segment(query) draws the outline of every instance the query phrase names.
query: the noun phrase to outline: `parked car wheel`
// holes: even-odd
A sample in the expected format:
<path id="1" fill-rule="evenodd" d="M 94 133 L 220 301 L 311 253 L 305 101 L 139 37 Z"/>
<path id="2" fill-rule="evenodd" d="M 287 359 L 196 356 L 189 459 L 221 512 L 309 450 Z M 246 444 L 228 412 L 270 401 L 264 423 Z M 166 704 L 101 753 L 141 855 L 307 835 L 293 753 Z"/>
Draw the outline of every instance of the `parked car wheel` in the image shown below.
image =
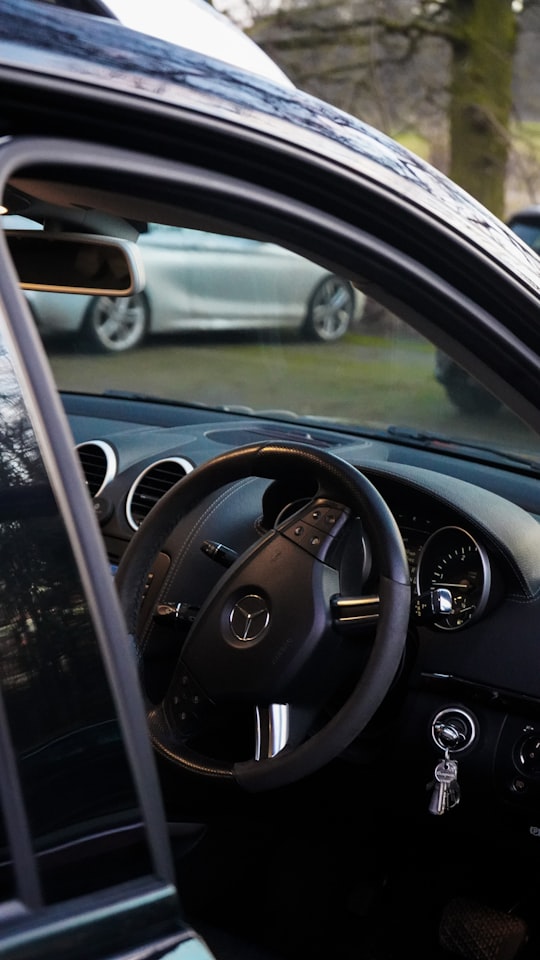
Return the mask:
<path id="1" fill-rule="evenodd" d="M 310 298 L 306 320 L 304 327 L 304 333 L 307 339 L 328 342 L 338 340 L 346 333 L 350 326 L 354 315 L 355 301 L 353 290 L 349 283 L 336 276 L 328 276 L 319 283 Z"/>
<path id="2" fill-rule="evenodd" d="M 145 297 L 141 293 L 130 297 L 112 297 L 101 296 L 92 299 L 87 309 L 83 323 L 84 338 L 90 347 L 101 352 L 117 353 L 132 349 L 143 342 L 147 334 L 149 323 L 149 308 Z"/>

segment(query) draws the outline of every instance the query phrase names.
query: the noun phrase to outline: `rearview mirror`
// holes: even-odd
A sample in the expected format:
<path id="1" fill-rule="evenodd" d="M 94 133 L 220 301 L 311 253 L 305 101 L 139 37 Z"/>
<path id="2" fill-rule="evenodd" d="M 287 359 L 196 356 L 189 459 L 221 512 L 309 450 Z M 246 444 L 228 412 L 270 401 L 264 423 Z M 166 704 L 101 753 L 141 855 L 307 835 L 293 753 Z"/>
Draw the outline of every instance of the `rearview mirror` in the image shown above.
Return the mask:
<path id="1" fill-rule="evenodd" d="M 6 239 L 22 289 L 76 293 L 80 294 L 128 296 L 141 291 L 144 286 L 144 268 L 138 249 L 129 241 L 93 235 L 70 233 L 51 233 L 35 230 L 4 230 Z"/>

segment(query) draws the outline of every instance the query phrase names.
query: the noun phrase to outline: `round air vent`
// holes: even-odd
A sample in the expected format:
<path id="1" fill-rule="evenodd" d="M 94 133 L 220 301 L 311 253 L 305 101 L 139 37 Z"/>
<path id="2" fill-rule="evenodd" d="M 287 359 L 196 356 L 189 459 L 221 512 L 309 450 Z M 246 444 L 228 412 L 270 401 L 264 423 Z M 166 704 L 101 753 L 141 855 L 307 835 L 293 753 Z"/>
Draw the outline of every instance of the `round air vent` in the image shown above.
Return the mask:
<path id="1" fill-rule="evenodd" d="M 80 443 L 76 447 L 88 488 L 92 497 L 96 497 L 117 473 L 117 459 L 115 451 L 110 444 L 99 440 Z"/>
<path id="2" fill-rule="evenodd" d="M 184 459 L 173 457 L 154 462 L 139 475 L 129 491 L 126 503 L 126 515 L 128 522 L 133 529 L 137 529 L 153 507 L 171 487 L 193 469 L 192 463 Z"/>

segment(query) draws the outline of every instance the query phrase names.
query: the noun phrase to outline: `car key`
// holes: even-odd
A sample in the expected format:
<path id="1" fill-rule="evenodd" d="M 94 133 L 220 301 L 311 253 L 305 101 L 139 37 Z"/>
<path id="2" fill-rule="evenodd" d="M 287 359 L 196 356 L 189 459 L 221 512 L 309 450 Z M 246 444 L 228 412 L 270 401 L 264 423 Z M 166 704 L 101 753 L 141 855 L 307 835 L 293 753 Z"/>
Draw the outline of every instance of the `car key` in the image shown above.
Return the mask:
<path id="1" fill-rule="evenodd" d="M 435 783 L 429 807 L 429 811 L 436 815 L 441 815 L 445 813 L 459 802 L 460 797 L 459 786 L 457 780 L 457 761 L 450 759 L 447 752 L 444 759 L 439 761 L 434 771 Z"/>
<path id="2" fill-rule="evenodd" d="M 456 775 L 454 779 L 447 784 L 447 805 L 446 809 L 450 810 L 460 802 L 461 793 L 459 784 L 457 778 L 457 762 L 450 761 L 455 764 L 456 770 Z"/>

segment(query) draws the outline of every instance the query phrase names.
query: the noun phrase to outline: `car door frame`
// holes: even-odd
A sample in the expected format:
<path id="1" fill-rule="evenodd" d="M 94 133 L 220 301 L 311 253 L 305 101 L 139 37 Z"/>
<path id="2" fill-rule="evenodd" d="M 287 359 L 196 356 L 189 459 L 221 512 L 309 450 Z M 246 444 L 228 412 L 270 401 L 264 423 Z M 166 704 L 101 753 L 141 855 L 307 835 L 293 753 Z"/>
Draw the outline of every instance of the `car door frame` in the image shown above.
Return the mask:
<path id="1" fill-rule="evenodd" d="M 122 889 L 105 885 L 95 893 L 44 908 L 40 895 L 36 855 L 32 850 L 31 829 L 25 817 L 15 755 L 6 733 L 0 745 L 0 764 L 15 799 L 19 796 L 20 803 L 11 803 L 8 824 L 19 900 L 2 916 L 8 923 L 0 926 L 1 953 L 7 959 L 73 956 L 74 936 L 84 957 L 107 957 L 123 948 L 118 932 L 129 931 L 130 956 L 149 958 L 168 956 L 184 960 L 212 960 L 207 947 L 182 916 L 156 763 L 149 737 L 133 646 L 127 633 L 100 530 L 77 456 L 71 432 L 40 338 L 9 255 L 6 239 L 0 230 L 0 247 L 4 268 L 0 273 L 0 317 L 2 337 L 16 375 L 19 389 L 76 562 L 117 714 L 122 738 L 134 782 L 151 861 L 151 873 L 124 884 Z M 62 145 L 36 142 L 14 140 L 0 148 L 0 178 L 9 176 L 13 169 L 35 157 L 66 158 Z"/>

